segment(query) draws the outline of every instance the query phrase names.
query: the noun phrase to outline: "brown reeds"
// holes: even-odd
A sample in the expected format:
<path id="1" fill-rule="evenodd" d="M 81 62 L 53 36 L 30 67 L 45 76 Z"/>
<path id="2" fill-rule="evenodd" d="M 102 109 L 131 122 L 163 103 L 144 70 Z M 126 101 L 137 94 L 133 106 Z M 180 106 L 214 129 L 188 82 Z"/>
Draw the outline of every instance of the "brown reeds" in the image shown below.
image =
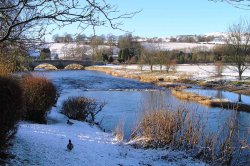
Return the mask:
<path id="1" fill-rule="evenodd" d="M 124 139 L 124 121 L 119 121 L 115 129 L 114 134 L 118 142 L 122 142 Z"/>
<path id="2" fill-rule="evenodd" d="M 200 133 L 203 129 L 203 125 L 200 118 L 191 118 L 193 115 L 188 110 L 184 109 L 180 109 L 176 111 L 154 110 L 149 112 L 145 112 L 145 113 L 142 119 L 134 132 L 138 136 L 133 138 L 135 139 L 140 138 L 140 140 L 144 140 L 141 143 L 147 146 L 157 147 L 161 147 L 173 145 L 177 148 L 184 146 L 192 147 L 197 144 L 200 137 Z"/>
<path id="3" fill-rule="evenodd" d="M 229 119 L 225 125 L 219 131 L 215 132 L 210 132 L 207 127 L 205 118 L 202 114 L 198 114 L 193 111 L 188 110 L 183 107 L 181 107 L 176 110 L 159 110 L 145 111 L 143 117 L 139 122 L 133 133 L 133 141 L 142 146 L 148 148 L 160 148 L 169 147 L 174 149 L 189 150 L 193 157 L 200 159 L 204 161 L 213 165 L 236 165 L 240 163 L 245 163 L 249 162 L 250 152 L 250 145 L 247 144 L 247 137 L 239 137 L 238 132 L 240 131 L 235 118 Z M 249 136 L 249 133 L 245 134 Z"/>

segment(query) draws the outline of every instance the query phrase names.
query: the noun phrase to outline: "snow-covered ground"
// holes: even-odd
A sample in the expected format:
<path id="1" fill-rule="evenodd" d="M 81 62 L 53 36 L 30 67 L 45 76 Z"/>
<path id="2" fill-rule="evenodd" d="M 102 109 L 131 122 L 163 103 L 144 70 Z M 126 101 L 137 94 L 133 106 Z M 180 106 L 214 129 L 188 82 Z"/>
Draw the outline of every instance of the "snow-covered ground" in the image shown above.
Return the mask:
<path id="1" fill-rule="evenodd" d="M 217 79 L 223 79 L 228 80 L 226 79 L 233 80 L 237 80 L 238 78 L 238 74 L 235 70 L 235 67 L 233 66 L 224 66 L 223 72 L 222 73 L 222 77 L 215 78 L 214 76 L 217 74 L 216 71 L 216 67 L 212 64 L 193 64 L 195 65 L 189 64 L 180 64 L 175 67 L 176 72 L 176 75 L 182 76 L 186 75 L 184 76 L 190 77 L 194 79 L 199 79 L 204 80 L 204 79 L 208 80 L 208 79 L 212 80 Z M 118 69 L 122 69 L 127 68 L 125 69 L 139 70 L 140 68 L 140 66 L 136 65 L 106 65 L 105 67 L 113 68 Z M 241 75 L 244 77 L 250 77 L 250 68 L 249 68 Z M 150 70 L 150 66 L 146 65 L 144 65 L 143 68 L 143 70 Z M 160 69 L 159 65 L 155 65 L 153 68 L 153 70 L 160 70 Z M 163 70 L 165 69 L 163 66 Z M 104 66 L 99 66 L 102 67 Z"/>
<path id="2" fill-rule="evenodd" d="M 159 50 L 181 50 L 187 52 L 191 52 L 194 48 L 198 49 L 202 51 L 208 51 L 212 49 L 216 44 L 211 44 L 195 43 L 187 43 L 171 42 L 155 43 L 150 43 L 146 42 L 141 44 L 143 45 L 142 46 L 146 47 L 144 48 Z"/>
<path id="3" fill-rule="evenodd" d="M 10 165 L 57 165 L 61 166 L 66 165 L 104 166 L 139 166 L 150 165 L 154 166 L 173 165 L 206 165 L 198 161 L 194 161 L 183 152 L 178 151 L 149 149 L 148 150 L 142 149 L 135 149 L 131 146 L 124 143 L 118 143 L 115 138 L 111 133 L 105 133 L 95 126 L 91 126 L 86 123 L 72 120 L 75 123 L 71 126 L 66 124 L 67 119 L 64 115 L 60 114 L 55 107 L 49 115 L 49 124 L 34 124 L 23 122 L 20 125 L 11 151 L 16 157 L 11 161 Z M 75 148 L 71 151 L 67 151 L 66 146 L 70 138 Z"/>

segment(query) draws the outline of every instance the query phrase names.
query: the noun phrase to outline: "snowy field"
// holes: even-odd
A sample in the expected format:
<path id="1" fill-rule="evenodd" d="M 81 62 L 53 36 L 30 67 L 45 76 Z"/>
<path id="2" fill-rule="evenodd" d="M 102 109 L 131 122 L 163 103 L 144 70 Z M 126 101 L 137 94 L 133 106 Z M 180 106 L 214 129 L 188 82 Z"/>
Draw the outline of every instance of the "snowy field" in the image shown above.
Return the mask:
<path id="1" fill-rule="evenodd" d="M 193 48 L 198 49 L 204 51 L 208 51 L 212 49 L 216 44 L 221 44 L 219 43 L 214 44 L 202 43 L 185 43 L 171 42 L 153 43 L 144 42 L 140 43 L 146 48 L 150 49 L 159 50 L 181 50 L 186 52 L 190 52 Z M 74 43 L 52 43 L 45 46 L 43 47 L 48 47 L 51 51 L 52 57 L 53 57 L 57 54 L 60 59 L 62 59 L 66 57 L 71 54 L 77 49 L 79 53 L 75 53 L 75 55 L 80 56 L 81 56 L 82 53 L 88 55 L 88 56 L 92 55 L 93 52 L 93 48 L 89 45 L 80 44 Z M 114 46 L 112 47 L 113 51 L 113 56 L 118 54 L 120 49 L 118 47 Z M 107 45 L 100 45 L 99 44 L 98 49 L 108 49 L 111 48 Z M 76 55 L 79 54 L 80 52 L 80 55 Z"/>
<path id="2" fill-rule="evenodd" d="M 63 115 L 59 113 L 57 109 L 53 108 L 52 112 L 49 115 L 49 124 L 45 125 L 39 124 L 34 124 L 23 122 L 20 125 L 14 141 L 14 145 L 10 151 L 17 156 L 12 160 L 10 165 L 56 165 L 60 166 L 67 165 L 101 166 L 143 166 L 150 165 L 154 166 L 175 165 L 206 165 L 198 161 L 194 161 L 183 152 L 167 150 L 139 149 L 135 149 L 131 146 L 124 143 L 118 143 L 115 138 L 111 133 L 105 133 L 95 126 L 91 126 L 86 123 L 72 120 L 75 123 L 71 126 L 66 124 L 67 118 Z M 71 151 L 67 151 L 66 146 L 70 138 L 75 148 Z"/>
<path id="3" fill-rule="evenodd" d="M 155 43 L 150 43 L 146 42 L 141 44 L 143 45 L 141 46 L 145 46 L 143 47 L 151 49 L 168 50 L 182 50 L 186 52 L 191 52 L 192 49 L 196 48 L 203 51 L 208 51 L 212 49 L 216 44 L 198 43 L 187 43 L 171 42 Z"/>
<path id="4" fill-rule="evenodd" d="M 193 64 L 195 65 L 189 64 L 181 64 L 176 66 L 176 75 L 180 75 L 181 76 L 185 75 L 190 77 L 194 79 L 206 80 L 223 79 L 228 80 L 226 79 L 233 80 L 237 80 L 238 78 L 238 74 L 233 68 L 235 69 L 235 67 L 231 66 L 224 66 L 224 69 L 222 73 L 222 77 L 218 78 L 213 77 L 217 74 L 216 73 L 215 66 L 212 64 Z M 140 66 L 136 65 L 108 65 L 104 66 L 106 67 L 117 69 L 125 69 L 123 68 L 134 70 L 139 70 L 140 68 Z M 245 77 L 250 77 L 250 68 L 248 68 L 243 74 L 242 76 Z M 150 66 L 144 65 L 143 68 L 143 70 L 150 70 Z M 158 71 L 160 70 L 160 67 L 156 65 L 153 68 L 153 70 Z M 163 66 L 163 70 L 165 69 Z M 102 67 L 104 67 L 103 66 L 99 66 Z"/>

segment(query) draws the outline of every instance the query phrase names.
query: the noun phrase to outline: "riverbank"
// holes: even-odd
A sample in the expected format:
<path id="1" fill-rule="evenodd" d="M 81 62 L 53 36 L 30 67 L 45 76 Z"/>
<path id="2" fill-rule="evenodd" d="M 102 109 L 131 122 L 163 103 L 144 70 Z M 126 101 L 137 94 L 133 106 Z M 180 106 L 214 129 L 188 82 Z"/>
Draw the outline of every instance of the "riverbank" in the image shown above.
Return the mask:
<path id="1" fill-rule="evenodd" d="M 162 149 L 136 149 L 129 145 L 118 142 L 112 133 L 105 133 L 95 126 L 91 126 L 87 123 L 73 120 L 70 120 L 75 124 L 71 125 L 66 124 L 67 118 L 61 114 L 54 108 L 48 117 L 50 124 L 35 124 L 24 122 L 20 123 L 19 128 L 13 143 L 13 146 L 10 151 L 15 155 L 14 159 L 10 160 L 10 165 L 76 165 L 99 166 L 115 166 L 119 165 L 126 166 L 135 166 L 150 165 L 154 166 L 169 165 L 206 165 L 199 161 L 195 161 L 184 152 Z M 70 138 L 74 146 L 73 151 L 68 151 L 66 146 Z"/>
<path id="2" fill-rule="evenodd" d="M 226 70 L 221 77 L 215 77 L 214 70 L 212 65 L 203 66 L 195 65 L 179 65 L 176 70 L 177 71 L 172 71 L 168 72 L 164 71 L 161 72 L 156 69 L 156 70 L 152 72 L 146 67 L 142 70 L 139 69 L 139 66 L 133 65 L 122 66 L 121 64 L 116 66 L 95 66 L 87 67 L 86 70 L 94 70 L 103 72 L 114 76 L 127 78 L 136 79 L 142 82 L 152 83 L 159 86 L 168 87 L 181 87 L 181 84 L 188 84 L 200 86 L 205 88 L 209 88 L 228 91 L 232 92 L 246 95 L 250 95 L 250 71 L 246 71 L 244 76 L 244 80 L 240 81 L 237 80 L 237 72 L 230 72 L 230 70 Z"/>
<path id="3" fill-rule="evenodd" d="M 213 97 L 202 96 L 198 94 L 189 92 L 184 92 L 186 91 L 172 89 L 171 91 L 172 95 L 173 95 L 178 98 L 184 100 L 197 102 L 203 105 L 205 105 L 211 107 L 216 107 L 228 109 L 237 110 L 246 112 L 250 112 L 250 105 L 245 104 L 241 103 L 233 102 L 226 99 L 212 98 Z"/>

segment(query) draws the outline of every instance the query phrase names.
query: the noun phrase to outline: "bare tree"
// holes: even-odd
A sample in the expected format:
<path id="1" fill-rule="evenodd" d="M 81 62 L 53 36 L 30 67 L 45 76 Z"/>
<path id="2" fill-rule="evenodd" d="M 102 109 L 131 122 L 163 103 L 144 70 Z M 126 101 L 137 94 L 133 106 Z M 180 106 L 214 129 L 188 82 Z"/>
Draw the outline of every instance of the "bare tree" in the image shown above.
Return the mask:
<path id="1" fill-rule="evenodd" d="M 87 36 L 84 34 L 79 34 L 75 37 L 75 41 L 78 43 L 85 43 Z"/>
<path id="2" fill-rule="evenodd" d="M 156 53 L 158 52 L 153 49 L 149 49 L 143 48 L 142 51 L 141 58 L 143 58 L 142 62 L 149 65 L 150 67 L 150 71 L 153 71 L 153 66 L 157 63 L 156 59 L 157 59 L 155 55 L 158 54 Z"/>
<path id="3" fill-rule="evenodd" d="M 118 47 L 121 49 L 130 48 L 132 46 L 132 42 L 133 38 L 132 34 L 129 33 L 122 36 L 119 36 Z"/>
<path id="4" fill-rule="evenodd" d="M 90 26 L 95 27 L 100 26 L 104 26 L 108 25 L 115 29 L 120 29 L 121 21 L 124 19 L 133 17 L 137 12 L 121 14 L 117 7 L 110 4 L 105 1 L 107 0 L 70 0 L 72 1 L 64 0 L 1 0 L 0 5 L 0 43 L 6 41 L 15 41 L 31 39 L 40 39 L 47 33 L 47 27 L 52 24 L 58 27 L 62 27 L 74 23 L 78 23 L 79 28 L 83 30 Z"/>
<path id="5" fill-rule="evenodd" d="M 221 77 L 224 70 L 224 65 L 222 61 L 217 61 L 214 63 L 215 69 L 215 73 L 217 77 Z"/>
<path id="6" fill-rule="evenodd" d="M 111 50 L 112 47 L 113 46 L 116 44 L 116 37 L 112 34 L 108 34 L 107 37 L 107 43 L 110 47 Z"/>
<path id="7" fill-rule="evenodd" d="M 210 0 L 208 1 L 221 2 L 225 2 L 237 8 L 248 10 L 250 9 L 250 1 L 248 0 Z"/>
<path id="8" fill-rule="evenodd" d="M 226 55 L 225 60 L 231 63 L 232 66 L 229 68 L 232 70 L 238 72 L 239 78 L 241 81 L 243 72 L 248 68 L 247 63 L 249 62 L 250 48 L 250 25 L 249 21 L 243 20 L 242 19 L 239 23 L 231 25 L 229 28 L 227 40 L 226 51 Z"/>
<path id="9" fill-rule="evenodd" d="M 75 50 L 75 54 L 76 52 L 77 59 L 86 60 L 88 58 L 87 54 L 88 48 L 84 45 L 77 44 Z"/>
<path id="10" fill-rule="evenodd" d="M 92 59 L 95 60 L 100 58 L 96 58 L 99 56 L 99 52 L 98 47 L 99 46 L 103 44 L 102 40 L 99 39 L 101 38 L 99 38 L 95 35 L 91 37 L 90 40 L 90 45 L 92 49 Z"/>

